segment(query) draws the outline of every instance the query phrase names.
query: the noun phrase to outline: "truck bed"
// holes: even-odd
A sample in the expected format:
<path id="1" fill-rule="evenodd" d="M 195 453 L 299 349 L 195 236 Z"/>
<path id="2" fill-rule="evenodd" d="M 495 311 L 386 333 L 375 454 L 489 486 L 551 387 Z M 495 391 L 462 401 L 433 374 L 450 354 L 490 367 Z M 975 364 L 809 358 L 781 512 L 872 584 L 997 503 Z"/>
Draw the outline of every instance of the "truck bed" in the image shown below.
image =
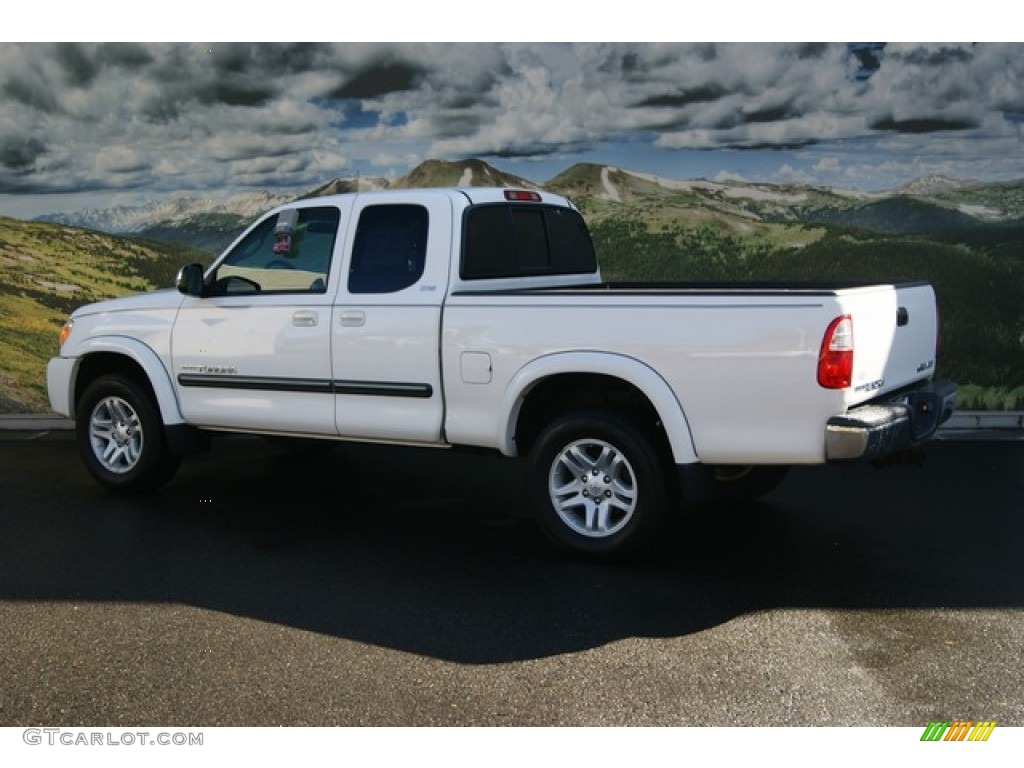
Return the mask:
<path id="1" fill-rule="evenodd" d="M 888 283 L 863 280 L 807 281 L 679 282 L 604 282 L 575 285 L 512 289 L 492 289 L 462 290 L 453 292 L 453 296 L 555 294 L 559 295 L 609 293 L 624 295 L 636 294 L 641 295 L 660 294 L 677 296 L 682 295 L 744 295 L 757 296 L 772 295 L 835 296 L 846 292 L 876 288 L 884 286 L 902 289 L 929 285 L 923 281 L 903 281 Z"/>
<path id="2" fill-rule="evenodd" d="M 449 439 L 480 443 L 481 435 L 460 434 L 460 424 L 486 424 L 485 411 L 501 412 L 500 403 L 489 399 L 480 387 L 465 384 L 457 375 L 469 354 L 491 359 L 496 394 L 531 360 L 570 353 L 600 351 L 639 362 L 665 379 L 685 413 L 700 461 L 713 464 L 818 463 L 825 459 L 824 432 L 827 419 L 928 378 L 934 373 L 936 325 L 933 290 L 923 282 L 820 281 L 796 283 L 694 283 L 606 282 L 526 289 L 462 290 L 450 294 L 444 317 L 444 367 L 450 402 L 481 410 L 471 415 L 456 405 L 449 405 Z M 823 388 L 816 374 L 826 331 L 835 320 L 850 316 L 855 346 L 852 383 L 844 389 Z"/>

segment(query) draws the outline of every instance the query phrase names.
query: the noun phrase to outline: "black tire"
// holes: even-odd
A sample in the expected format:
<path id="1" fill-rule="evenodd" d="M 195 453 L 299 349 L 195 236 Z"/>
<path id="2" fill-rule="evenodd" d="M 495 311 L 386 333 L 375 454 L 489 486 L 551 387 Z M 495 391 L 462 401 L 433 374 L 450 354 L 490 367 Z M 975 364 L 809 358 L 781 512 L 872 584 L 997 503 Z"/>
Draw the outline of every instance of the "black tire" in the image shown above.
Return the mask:
<path id="1" fill-rule="evenodd" d="M 76 409 L 76 436 L 80 452 L 88 470 L 99 483 L 110 491 L 139 492 L 154 490 L 172 478 L 180 463 L 180 458 L 169 451 L 166 443 L 163 424 L 158 410 L 149 393 L 133 379 L 119 374 L 113 374 L 99 377 L 87 387 Z"/>
<path id="2" fill-rule="evenodd" d="M 724 501 L 750 501 L 760 498 L 776 488 L 787 477 L 789 466 L 748 466 L 715 466 L 715 493 L 717 498 Z"/>
<path id="3" fill-rule="evenodd" d="M 570 413 L 558 419 L 542 432 L 530 453 L 529 484 L 540 525 L 556 544 L 574 554 L 591 560 L 610 562 L 632 559 L 643 553 L 654 540 L 665 519 L 673 494 L 667 457 L 654 437 L 617 412 L 595 410 Z"/>

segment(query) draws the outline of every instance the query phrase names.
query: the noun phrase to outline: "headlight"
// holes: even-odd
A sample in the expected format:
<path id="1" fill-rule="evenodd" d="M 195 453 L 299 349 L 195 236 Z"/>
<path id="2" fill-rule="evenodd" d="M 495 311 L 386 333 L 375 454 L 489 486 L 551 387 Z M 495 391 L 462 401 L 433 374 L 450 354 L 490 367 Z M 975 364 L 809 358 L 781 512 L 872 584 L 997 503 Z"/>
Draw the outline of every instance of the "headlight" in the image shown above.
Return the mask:
<path id="1" fill-rule="evenodd" d="M 74 325 L 74 321 L 72 319 L 68 319 L 64 324 L 60 332 L 59 345 L 62 348 L 73 329 Z"/>

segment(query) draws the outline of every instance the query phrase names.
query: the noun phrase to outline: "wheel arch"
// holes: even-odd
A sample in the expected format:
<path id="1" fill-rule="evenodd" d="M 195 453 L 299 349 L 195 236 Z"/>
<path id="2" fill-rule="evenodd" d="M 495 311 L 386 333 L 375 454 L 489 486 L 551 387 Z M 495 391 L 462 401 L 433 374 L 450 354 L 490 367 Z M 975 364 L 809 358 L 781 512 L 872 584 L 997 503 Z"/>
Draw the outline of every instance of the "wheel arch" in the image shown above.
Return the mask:
<path id="1" fill-rule="evenodd" d="M 551 419 L 567 410 L 574 410 L 584 406 L 609 406 L 648 415 L 658 422 L 676 464 L 690 464 L 698 461 L 689 426 L 682 406 L 665 380 L 647 364 L 625 355 L 595 352 L 567 352 L 549 355 L 532 361 L 513 376 L 506 390 L 503 412 L 507 414 L 502 443 L 504 454 L 513 455 L 526 454 L 541 431 Z"/>
<path id="2" fill-rule="evenodd" d="M 76 350 L 78 358 L 71 390 L 71 413 L 75 412 L 82 395 L 91 382 L 104 375 L 118 373 L 129 376 L 147 389 L 155 402 L 165 426 L 184 423 L 170 376 L 155 350 L 133 339 L 115 337 L 91 339 Z"/>

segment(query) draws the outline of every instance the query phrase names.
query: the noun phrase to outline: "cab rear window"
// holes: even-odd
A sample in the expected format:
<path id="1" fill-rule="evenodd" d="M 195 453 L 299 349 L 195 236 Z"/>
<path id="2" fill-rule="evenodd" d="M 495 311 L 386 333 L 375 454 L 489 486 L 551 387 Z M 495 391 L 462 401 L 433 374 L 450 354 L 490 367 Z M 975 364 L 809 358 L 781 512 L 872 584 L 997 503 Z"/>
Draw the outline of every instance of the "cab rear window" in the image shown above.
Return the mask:
<path id="1" fill-rule="evenodd" d="M 596 257 L 586 225 L 578 212 L 572 209 L 552 206 L 495 204 L 475 206 L 467 211 L 464 219 L 463 250 L 460 266 L 460 276 L 464 280 L 586 273 L 596 272 Z"/>

